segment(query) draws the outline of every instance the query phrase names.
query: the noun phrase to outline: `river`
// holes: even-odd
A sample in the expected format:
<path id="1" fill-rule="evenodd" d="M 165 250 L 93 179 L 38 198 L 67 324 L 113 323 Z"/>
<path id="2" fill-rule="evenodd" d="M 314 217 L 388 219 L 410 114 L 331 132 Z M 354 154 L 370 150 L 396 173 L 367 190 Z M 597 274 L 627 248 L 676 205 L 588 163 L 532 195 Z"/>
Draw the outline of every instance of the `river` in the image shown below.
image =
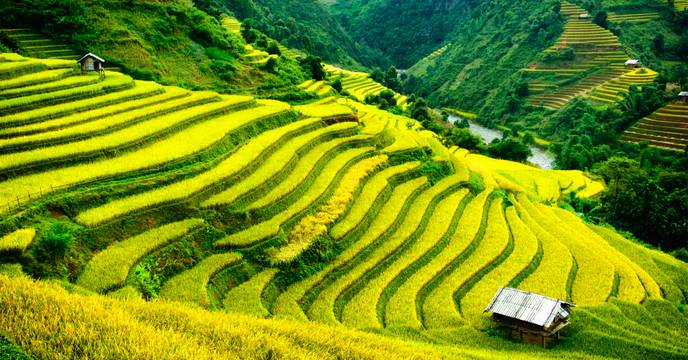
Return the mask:
<path id="1" fill-rule="evenodd" d="M 555 160 L 553 155 L 538 147 L 531 145 L 530 148 L 533 154 L 528 159 L 529 162 L 543 169 L 553 169 Z M 495 139 L 502 139 L 502 132 L 498 130 L 487 128 L 469 119 L 469 130 L 488 144 Z M 448 120 L 451 124 L 463 118 L 450 114 Z"/>

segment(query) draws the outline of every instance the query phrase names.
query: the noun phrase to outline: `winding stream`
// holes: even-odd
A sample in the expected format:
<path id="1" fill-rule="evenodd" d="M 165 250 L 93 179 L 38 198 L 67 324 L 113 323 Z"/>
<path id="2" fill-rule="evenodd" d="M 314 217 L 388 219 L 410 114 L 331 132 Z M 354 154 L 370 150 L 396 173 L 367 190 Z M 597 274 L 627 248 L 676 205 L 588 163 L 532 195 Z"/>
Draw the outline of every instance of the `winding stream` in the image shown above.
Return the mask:
<path id="1" fill-rule="evenodd" d="M 533 164 L 538 166 L 543 169 L 553 169 L 555 159 L 553 155 L 538 147 L 532 145 L 528 147 L 531 149 L 533 155 L 528 158 L 528 161 Z M 502 132 L 498 130 L 487 128 L 469 119 L 468 119 L 470 131 L 479 137 L 488 144 L 495 139 L 502 139 Z M 448 122 L 453 123 L 463 118 L 455 115 L 449 115 Z"/>

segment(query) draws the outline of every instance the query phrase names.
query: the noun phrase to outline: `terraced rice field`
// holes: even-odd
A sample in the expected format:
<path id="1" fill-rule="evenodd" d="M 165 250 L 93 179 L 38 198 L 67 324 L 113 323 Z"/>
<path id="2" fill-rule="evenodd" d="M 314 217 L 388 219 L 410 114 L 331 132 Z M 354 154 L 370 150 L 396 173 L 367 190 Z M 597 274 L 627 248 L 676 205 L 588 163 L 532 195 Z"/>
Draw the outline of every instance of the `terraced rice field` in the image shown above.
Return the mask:
<path id="1" fill-rule="evenodd" d="M 656 72 L 650 69 L 645 68 L 641 68 L 628 71 L 622 75 L 617 79 L 607 81 L 594 89 L 591 94 L 590 98 L 594 100 L 606 103 L 612 103 L 623 100 L 623 95 L 629 92 L 629 87 L 633 85 L 640 86 L 644 84 L 652 83 L 657 76 Z"/>
<path id="2" fill-rule="evenodd" d="M 595 87 L 616 79 L 625 73 L 624 63 L 628 58 L 617 37 L 607 30 L 593 23 L 588 19 L 580 19 L 579 15 L 587 12 L 577 5 L 562 1 L 561 11 L 567 18 L 563 33 L 556 43 L 544 52 L 543 56 L 555 54 L 571 48 L 575 53 L 575 59 L 571 61 L 559 61 L 551 63 L 543 62 L 538 62 L 523 70 L 533 79 L 529 84 L 529 89 L 535 94 L 529 97 L 529 102 L 534 105 L 555 109 L 561 108 L 569 101 L 577 96 L 588 96 Z"/>
<path id="3" fill-rule="evenodd" d="M 316 95 L 320 97 L 325 97 L 337 94 L 336 91 L 325 81 L 321 81 L 309 80 L 297 86 L 302 89 L 306 92 Z"/>
<path id="4" fill-rule="evenodd" d="M 643 11 L 637 12 L 624 12 L 623 13 L 611 12 L 608 13 L 608 21 L 613 22 L 624 22 L 635 23 L 644 22 L 652 20 L 659 18 L 660 14 L 655 11 Z"/>
<path id="5" fill-rule="evenodd" d="M 221 23 L 228 29 L 232 32 L 237 34 L 241 32 L 241 22 L 235 18 L 231 17 L 223 17 Z"/>
<path id="6" fill-rule="evenodd" d="M 368 95 L 377 95 L 382 92 L 389 89 L 371 79 L 367 73 L 352 72 L 330 65 L 325 65 L 325 70 L 332 76 L 338 77 L 342 80 L 343 89 L 357 99 L 358 101 L 363 102 Z M 397 106 L 403 107 L 407 106 L 407 97 L 403 95 L 396 93 L 395 98 Z"/>
<path id="7" fill-rule="evenodd" d="M 77 60 L 83 55 L 64 44 L 58 42 L 47 36 L 29 28 L 13 28 L 11 29 L 0 29 L 0 32 L 4 33 L 18 45 L 18 47 L 28 52 L 30 56 L 37 58 L 53 58 L 69 60 Z"/>
<path id="8" fill-rule="evenodd" d="M 647 142 L 650 146 L 672 150 L 683 151 L 688 147 L 688 104 L 682 103 L 676 103 L 667 105 L 635 123 L 623 133 L 622 140 L 634 142 Z"/>
<path id="9" fill-rule="evenodd" d="M 8 58 L 29 63 L 28 67 L 5 66 L 0 80 L 14 84 L 17 96 L 6 101 L 27 98 L 25 107 L 6 107 L 0 118 L 0 158 L 17 163 L 0 177 L 0 212 L 6 232 L 0 237 L 0 253 L 10 255 L 9 261 L 31 249 L 46 233 L 34 214 L 49 214 L 89 234 L 77 244 L 85 248 L 86 265 L 75 270 L 75 289 L 86 289 L 112 298 L 161 298 L 155 302 L 108 300 L 106 308 L 133 312 L 167 331 L 193 323 L 196 330 L 212 325 L 216 329 L 240 317 L 242 326 L 281 324 L 292 335 L 295 328 L 332 329 L 314 322 L 393 334 L 410 331 L 426 341 L 444 344 L 440 353 L 451 358 L 468 350 L 471 357 L 494 356 L 497 348 L 514 357 L 580 358 L 580 355 L 612 357 L 634 337 L 633 353 L 671 359 L 684 357 L 688 342 L 677 304 L 686 300 L 688 266 L 659 251 L 648 250 L 619 236 L 613 229 L 590 227 L 575 215 L 552 204 L 575 190 L 580 196 L 594 196 L 604 188 L 578 171 L 551 171 L 447 148 L 417 122 L 349 99 L 320 99 L 317 103 L 295 106 L 275 101 L 191 91 L 135 81 L 109 72 L 108 78 L 125 78 L 128 87 L 95 96 L 80 92 L 63 98 L 59 91 L 78 89 L 79 82 L 62 83 L 67 89 L 42 94 L 40 102 L 21 95 L 23 89 L 58 81 L 44 63 L 0 54 L 1 66 Z M 508 285 L 576 302 L 574 326 L 560 347 L 545 353 L 483 332 L 494 325 L 482 310 L 498 287 Z M 70 306 L 101 297 L 78 299 L 47 286 L 0 276 L 0 284 L 23 304 L 15 309 L 5 291 L 0 293 L 4 313 L 27 325 L 35 300 L 22 289 L 41 285 L 51 303 L 76 312 Z M 446 177 L 427 177 L 426 164 L 442 163 L 451 169 Z M 655 116 L 682 117 L 688 110 L 675 104 Z M 190 342 L 226 344 L 208 333 Z M 207 316 L 180 304 L 224 311 Z M 140 313 L 151 305 L 166 310 L 164 316 Z M 310 324 L 255 318 L 287 318 L 311 322 Z M 126 101 L 121 96 L 139 88 L 146 89 Z M 612 347 L 601 347 L 589 334 Z M 670 321 L 659 314 L 679 314 Z M 268 328 L 252 329 L 259 337 Z M 425 357 L 405 352 L 401 357 Z M 82 310 L 100 306 L 92 302 Z M 335 335 L 324 341 L 340 341 Z"/>
<path id="10" fill-rule="evenodd" d="M 675 0 L 674 2 L 674 6 L 678 11 L 682 11 L 688 9 L 688 1 L 684 0 Z"/>

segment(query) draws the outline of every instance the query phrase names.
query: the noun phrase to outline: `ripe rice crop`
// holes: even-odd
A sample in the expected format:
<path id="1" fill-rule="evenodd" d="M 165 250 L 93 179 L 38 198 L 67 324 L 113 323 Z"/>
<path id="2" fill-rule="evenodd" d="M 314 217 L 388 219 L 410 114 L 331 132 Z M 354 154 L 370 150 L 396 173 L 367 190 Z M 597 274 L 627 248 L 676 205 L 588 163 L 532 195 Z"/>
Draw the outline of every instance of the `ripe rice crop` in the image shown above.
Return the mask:
<path id="1" fill-rule="evenodd" d="M 468 193 L 466 189 L 461 190 L 442 199 L 433 212 L 432 219 L 418 239 L 409 247 L 391 264 L 367 282 L 364 287 L 345 305 L 342 314 L 342 323 L 351 327 L 364 328 L 376 328 L 381 326 L 377 313 L 378 302 L 385 288 L 406 269 L 416 262 L 441 241 L 447 232 L 452 232 L 456 229 L 451 228 L 453 216 Z"/>
<path id="2" fill-rule="evenodd" d="M 448 274 L 429 294 L 422 306 L 424 324 L 429 328 L 440 328 L 456 326 L 462 324 L 462 318 L 455 304 L 454 293 L 480 271 L 491 264 L 507 247 L 509 240 L 509 230 L 504 217 L 504 212 L 501 199 L 496 199 L 490 206 L 485 232 L 476 250 L 455 269 Z"/>
<path id="3" fill-rule="evenodd" d="M 369 139 L 369 136 L 359 135 L 335 139 L 312 148 L 309 152 L 302 156 L 299 162 L 291 172 L 289 176 L 277 185 L 269 192 L 263 196 L 255 200 L 245 208 L 249 210 L 252 210 L 266 207 L 278 201 L 293 191 L 304 182 L 308 176 L 316 167 L 319 161 L 326 158 L 327 154 L 343 145 L 363 140 Z"/>
<path id="4" fill-rule="evenodd" d="M 567 226 L 574 232 L 578 234 L 578 238 L 585 242 L 586 246 L 589 250 L 601 255 L 613 265 L 619 278 L 618 291 L 617 297 L 622 300 L 635 303 L 639 303 L 645 299 L 645 290 L 638 276 L 631 265 L 631 261 L 625 256 L 611 247 L 606 242 L 590 229 L 576 216 L 570 212 L 559 208 L 551 208 L 551 210 L 561 221 L 560 225 Z"/>
<path id="5" fill-rule="evenodd" d="M 162 90 L 161 86 L 152 82 L 143 82 L 137 81 L 135 90 L 148 89 L 152 96 L 147 96 L 141 99 L 128 101 L 111 105 L 88 111 L 80 112 L 51 120 L 3 129 L 0 129 L 0 135 L 10 137 L 36 133 L 54 130 L 76 125 L 106 117 L 117 115 L 129 111 L 180 98 L 189 95 L 188 91 L 174 87 L 165 87 L 164 93 L 154 95 L 155 92 Z"/>
<path id="6" fill-rule="evenodd" d="M 58 69 L 56 70 L 49 70 L 32 73 L 25 75 L 5 80 L 0 80 L 0 89 L 11 89 L 34 85 L 46 82 L 55 81 L 59 80 L 75 72 L 71 69 Z"/>
<path id="7" fill-rule="evenodd" d="M 485 307 L 490 301 L 500 286 L 507 286 L 509 282 L 527 268 L 532 260 L 536 256 L 538 249 L 538 241 L 536 237 L 520 219 L 514 207 L 507 207 L 506 212 L 507 219 L 513 239 L 513 251 L 506 260 L 484 276 L 462 298 L 460 304 L 461 313 L 474 327 L 483 328 L 489 324 L 488 317 L 483 312 Z"/>
<path id="8" fill-rule="evenodd" d="M 114 158 L 20 177 L 3 182 L 0 188 L 0 212 L 7 211 L 4 205 L 10 203 L 19 205 L 30 200 L 25 198 L 16 199 L 18 194 L 26 194 L 41 189 L 44 195 L 55 189 L 73 185 L 123 173 L 149 168 L 192 155 L 213 145 L 230 133 L 247 125 L 267 118 L 288 112 L 290 108 L 288 104 L 272 101 L 259 101 L 263 106 L 253 109 L 245 110 L 210 119 L 187 128 L 183 132 L 177 133 L 167 138 Z M 90 221 L 97 222 L 97 218 Z"/>
<path id="9" fill-rule="evenodd" d="M 14 112 L 29 110 L 38 106 L 66 101 L 76 99 L 80 99 L 117 90 L 133 87 L 134 83 L 132 77 L 120 75 L 121 76 L 112 76 L 95 84 L 77 87 L 68 89 L 16 98 L 0 100 L 0 114 L 5 115 Z"/>
<path id="10" fill-rule="evenodd" d="M 55 91 L 88 85 L 96 83 L 101 79 L 96 75 L 86 75 L 82 76 L 73 76 L 58 80 L 35 85 L 31 85 L 19 88 L 0 91 L 0 99 L 5 99 L 28 96 L 35 94 Z"/>
<path id="11" fill-rule="evenodd" d="M 35 72 L 41 71 L 46 69 L 46 66 L 40 62 L 32 59 L 33 60 L 22 61 L 0 62 L 0 79 L 6 79 L 16 77 L 26 73 Z"/>
<path id="12" fill-rule="evenodd" d="M 439 183 L 425 191 L 414 201 L 403 221 L 389 237 L 369 254 L 364 260 L 338 278 L 331 284 L 320 292 L 308 311 L 309 318 L 329 324 L 338 324 L 334 311 L 335 303 L 341 293 L 360 280 L 363 276 L 372 271 L 401 246 L 416 230 L 420 226 L 426 212 L 433 202 L 438 200 L 436 197 L 455 184 L 454 179 L 446 178 Z"/>
<path id="13" fill-rule="evenodd" d="M 242 258 L 240 254 L 236 253 L 223 253 L 209 256 L 193 266 L 192 268 L 183 272 L 164 283 L 160 291 L 160 298 L 186 303 L 197 304 L 207 308 L 210 306 L 207 291 L 207 284 L 213 276 L 227 267 L 238 264 Z"/>
<path id="14" fill-rule="evenodd" d="M 9 139 L 0 139 L 0 148 L 28 145 L 38 143 L 56 141 L 66 138 L 79 138 L 93 134 L 97 135 L 104 131 L 111 130 L 113 131 L 120 127 L 125 126 L 133 122 L 145 120 L 155 117 L 159 118 L 165 115 L 166 119 L 175 115 L 170 112 L 180 111 L 186 108 L 206 103 L 216 98 L 216 94 L 209 92 L 198 92 L 182 98 L 145 107 L 128 111 L 122 113 L 66 128 L 33 135 L 22 136 Z M 103 136 L 99 137 L 103 144 L 107 144 Z M 144 132 L 139 128 L 140 134 L 145 136 Z M 84 116 L 89 116 L 88 113 L 80 113 Z M 184 94 L 181 91 L 175 95 Z M 46 125 L 46 123 L 41 123 L 40 125 Z"/>
<path id="15" fill-rule="evenodd" d="M 224 310 L 233 313 L 241 313 L 258 317 L 266 317 L 270 315 L 269 311 L 265 308 L 262 302 L 262 294 L 264 290 L 278 272 L 278 269 L 267 269 L 255 275 L 245 282 L 229 291 L 223 300 Z"/>
<path id="16" fill-rule="evenodd" d="M 301 219 L 292 229 L 288 236 L 287 244 L 278 249 L 272 259 L 277 262 L 288 262 L 292 261 L 305 250 L 310 247 L 317 238 L 327 233 L 327 227 L 341 216 L 346 210 L 353 198 L 353 194 L 367 176 L 388 160 L 388 156 L 383 155 L 368 158 L 359 162 L 349 169 L 340 182 L 337 188 L 326 204 L 320 207 L 316 212 Z"/>
<path id="17" fill-rule="evenodd" d="M 311 288 L 319 283 L 329 274 L 347 263 L 390 229 L 396 221 L 400 221 L 399 217 L 405 214 L 404 209 L 406 204 L 410 204 L 412 196 L 428 185 L 427 178 L 421 177 L 396 186 L 389 199 L 375 216 L 367 231 L 350 246 L 346 249 L 321 271 L 292 285 L 277 298 L 273 311 L 276 316 L 297 319 L 308 320 L 298 303 Z"/>
<path id="18" fill-rule="evenodd" d="M 530 205 L 526 204 L 530 215 L 550 233 L 568 247 L 576 262 L 577 267 L 571 295 L 572 300 L 578 305 L 603 303 L 612 292 L 615 274 L 614 266 L 605 258 L 601 255 L 590 251 L 582 240 L 567 228 L 561 226 L 549 207 L 544 205 Z"/>
<path id="19" fill-rule="evenodd" d="M 518 211 L 520 219 L 537 238 L 540 243 L 542 257 L 537 268 L 522 281 L 518 285 L 519 288 L 525 290 L 560 299 L 568 299 L 569 295 L 567 287 L 567 283 L 573 264 L 573 258 L 568 248 L 548 232 L 537 222 L 531 217 L 526 209 L 522 204 L 526 201 L 525 197 L 519 197 L 518 201 L 515 197 L 510 197 L 511 202 Z"/>
<path id="20" fill-rule="evenodd" d="M 185 123 L 218 113 L 227 111 L 252 99 L 244 96 L 237 96 L 218 102 L 194 107 L 175 112 L 166 116 L 156 117 L 112 133 L 67 144 L 42 148 L 4 155 L 0 155 L 0 171 L 36 163 L 50 162 L 55 160 L 104 150 L 115 149 L 124 145 L 139 142 L 158 133 L 171 130 Z M 155 113 L 148 113 L 146 108 L 135 112 L 147 117 Z"/>
<path id="21" fill-rule="evenodd" d="M 367 148 L 355 148 L 343 152 L 331 161 L 327 165 L 306 192 L 296 201 L 283 211 L 277 214 L 268 220 L 236 233 L 230 235 L 216 242 L 215 246 L 250 246 L 268 238 L 277 236 L 283 223 L 302 212 L 324 193 L 334 180 L 339 172 L 345 169 L 348 163 L 371 152 L 373 148 L 365 147 Z"/>
<path id="22" fill-rule="evenodd" d="M 294 131 L 314 123 L 318 119 L 312 119 L 293 123 L 264 133 L 256 137 L 229 157 L 221 162 L 215 167 L 194 177 L 146 192 L 117 200 L 81 213 L 77 217 L 77 221 L 92 226 L 131 212 L 168 202 L 182 200 L 218 182 L 228 178 L 240 171 L 260 157 L 261 153 L 270 147 L 272 143 Z"/>
<path id="23" fill-rule="evenodd" d="M 421 164 L 418 162 L 410 162 L 385 169 L 374 175 L 364 186 L 362 190 L 357 196 L 346 216 L 336 223 L 330 230 L 330 235 L 335 239 L 341 239 L 362 221 L 366 216 L 370 216 L 369 211 L 375 201 L 385 188 L 390 186 L 390 179 L 396 176 L 417 168 Z"/>
<path id="24" fill-rule="evenodd" d="M 138 235 L 113 244 L 104 250 L 96 254 L 86 265 L 84 270 L 77 280 L 77 284 L 83 287 L 96 292 L 103 292 L 122 285 L 125 281 L 131 268 L 143 257 L 154 250 L 166 245 L 183 236 L 202 225 L 205 221 L 198 219 L 190 219 L 172 223 L 150 230 Z"/>
<path id="25" fill-rule="evenodd" d="M 3 310 L 3 320 L 0 324 L 0 332 L 34 357 L 44 359 L 104 358 L 141 359 L 195 359 L 270 358 L 329 359 L 362 358 L 368 359 L 453 358 L 499 357 L 507 359 L 519 356 L 520 352 L 508 351 L 497 353 L 475 347 L 446 346 L 439 347 L 341 328 L 334 328 L 317 324 L 271 319 L 258 319 L 252 316 L 207 311 L 165 301 L 149 302 L 138 300 L 123 301 L 102 296 L 86 296 L 69 293 L 58 285 L 24 278 L 10 278 L 0 274 L 0 306 Z"/>
<path id="26" fill-rule="evenodd" d="M 624 238 L 613 230 L 601 226 L 586 224 L 601 237 L 611 246 L 632 259 L 631 265 L 642 283 L 650 298 L 659 298 L 663 297 L 662 293 L 664 292 L 664 297 L 671 301 L 676 301 L 680 296 L 680 291 L 672 281 L 659 269 L 649 253 L 656 250 L 647 249 Z"/>
<path id="27" fill-rule="evenodd" d="M 467 205 L 463 211 L 455 233 L 445 248 L 428 263 L 406 279 L 389 300 L 385 310 L 385 323 L 390 327 L 402 327 L 421 328 L 422 324 L 418 316 L 417 310 L 422 304 L 417 303 L 421 291 L 459 256 L 466 251 L 479 233 L 483 219 L 484 209 L 490 196 L 491 191 L 487 190 L 477 196 Z"/>
<path id="28" fill-rule="evenodd" d="M 295 106 L 296 110 L 305 116 L 310 117 L 317 117 L 325 119 L 332 118 L 351 116 L 353 111 L 348 107 L 343 105 L 336 104 L 314 105 L 310 104 L 308 105 Z"/>
<path id="29" fill-rule="evenodd" d="M 212 206 L 222 204 L 230 204 L 242 196 L 259 187 L 285 169 L 291 161 L 299 155 L 302 150 L 310 144 L 324 136 L 336 133 L 336 132 L 354 128 L 357 124 L 350 122 L 343 122 L 327 127 L 308 132 L 293 139 L 283 145 L 263 163 L 261 167 L 247 177 L 243 179 L 226 190 L 212 196 L 202 203 L 203 206 Z"/>
<path id="30" fill-rule="evenodd" d="M 31 228 L 17 230 L 1 237 L 0 238 L 0 253 L 15 252 L 23 252 L 33 241 L 36 234 L 35 229 Z"/>
<path id="31" fill-rule="evenodd" d="M 21 126 L 85 111 L 100 108 L 108 105 L 121 103 L 133 99 L 149 96 L 163 91 L 159 86 L 142 87 L 138 86 L 141 82 L 134 82 L 138 85 L 133 88 L 92 97 L 86 99 L 49 106 L 39 108 L 5 116 L 0 116 L 0 128 L 5 128 L 9 126 Z"/>

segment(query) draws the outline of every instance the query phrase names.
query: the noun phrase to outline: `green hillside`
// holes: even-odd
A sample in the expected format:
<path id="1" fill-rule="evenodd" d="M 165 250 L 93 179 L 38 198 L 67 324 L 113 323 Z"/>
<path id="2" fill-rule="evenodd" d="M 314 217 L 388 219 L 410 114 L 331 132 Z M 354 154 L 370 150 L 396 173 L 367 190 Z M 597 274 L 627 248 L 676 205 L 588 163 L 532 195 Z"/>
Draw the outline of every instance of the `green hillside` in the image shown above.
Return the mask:
<path id="1" fill-rule="evenodd" d="M 292 359 L 688 359 L 688 100 L 678 93 L 688 88 L 688 11 L 681 12 L 682 2 L 557 1 L 224 0 L 19 0 L 0 3 L 0 238 L 0 359 Z M 484 310 L 500 287 L 511 287 L 575 304 L 570 313 L 548 312 L 552 320 L 570 322 L 547 345 L 544 337 L 536 343 Z M 82 72 L 76 60 L 89 51 L 106 59 L 104 72 Z M 489 145 L 474 134 L 490 134 L 475 123 L 501 130 Z M 555 170 L 539 168 L 542 156 Z"/>
<path id="2" fill-rule="evenodd" d="M 227 356 L 232 353 L 251 358 L 268 356 L 354 358 L 410 357 L 565 358 L 607 357 L 680 359 L 686 357 L 685 314 L 688 266 L 668 255 L 635 244 L 608 228 L 586 224 L 575 214 L 556 205 L 576 194 L 580 199 L 598 195 L 605 186 L 579 171 L 546 171 L 523 164 L 493 159 L 444 144 L 415 120 L 347 99 L 330 98 L 303 105 L 202 91 L 194 92 L 107 72 L 105 79 L 77 73 L 72 61 L 23 58 L 15 54 L 0 55 L 0 96 L 0 168 L 4 169 L 0 190 L 0 248 L 3 316 L 0 322 L 0 335 L 27 355 L 43 358 L 101 357 L 174 358 Z M 553 350 L 508 341 L 482 311 L 498 287 L 508 285 L 576 302 L 573 324 Z M 51 282 L 29 280 L 26 276 L 55 279 Z"/>

